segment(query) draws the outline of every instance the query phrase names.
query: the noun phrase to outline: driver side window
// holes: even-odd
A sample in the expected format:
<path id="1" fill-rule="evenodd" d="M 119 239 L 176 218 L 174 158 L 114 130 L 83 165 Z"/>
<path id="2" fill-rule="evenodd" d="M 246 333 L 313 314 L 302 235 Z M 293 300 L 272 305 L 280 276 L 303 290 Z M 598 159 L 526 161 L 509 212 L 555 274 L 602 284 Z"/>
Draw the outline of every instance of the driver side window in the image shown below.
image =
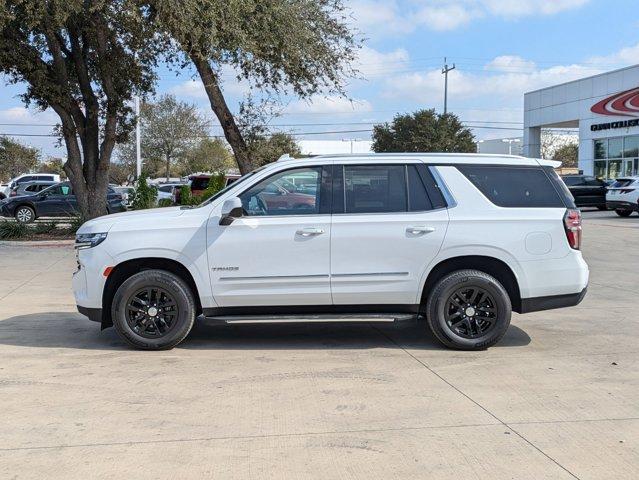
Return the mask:
<path id="1" fill-rule="evenodd" d="M 309 215 L 319 214 L 320 200 L 321 167 L 306 167 L 287 170 L 273 175 L 263 180 L 246 191 L 239 195 L 246 215 L 251 216 Z"/>

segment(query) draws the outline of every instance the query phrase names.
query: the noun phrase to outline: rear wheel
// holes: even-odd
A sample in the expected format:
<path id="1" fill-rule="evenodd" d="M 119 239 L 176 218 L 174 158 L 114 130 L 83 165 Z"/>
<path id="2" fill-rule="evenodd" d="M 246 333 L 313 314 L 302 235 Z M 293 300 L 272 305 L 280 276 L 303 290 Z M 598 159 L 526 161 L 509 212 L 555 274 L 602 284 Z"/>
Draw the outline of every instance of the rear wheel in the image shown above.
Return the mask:
<path id="1" fill-rule="evenodd" d="M 138 273 L 125 280 L 116 291 L 111 308 L 114 327 L 123 340 L 135 348 L 147 350 L 171 349 L 180 343 L 189 333 L 194 323 L 196 309 L 193 294 L 187 284 L 179 277 L 169 272 L 161 270 L 147 270 Z"/>
<path id="2" fill-rule="evenodd" d="M 626 210 L 616 209 L 615 212 L 618 216 L 623 217 L 628 217 L 632 214 L 632 210 Z"/>
<path id="3" fill-rule="evenodd" d="M 14 216 L 19 223 L 31 223 L 35 221 L 36 215 L 35 217 L 35 212 L 31 207 L 27 206 L 21 206 L 16 209 Z"/>
<path id="4" fill-rule="evenodd" d="M 437 339 L 449 348 L 465 350 L 481 350 L 496 344 L 506 332 L 510 323 L 512 308 L 510 299 L 506 291 L 499 281 L 484 272 L 473 270 L 460 270 L 449 274 L 439 280 L 428 296 L 426 311 L 429 327 Z"/>

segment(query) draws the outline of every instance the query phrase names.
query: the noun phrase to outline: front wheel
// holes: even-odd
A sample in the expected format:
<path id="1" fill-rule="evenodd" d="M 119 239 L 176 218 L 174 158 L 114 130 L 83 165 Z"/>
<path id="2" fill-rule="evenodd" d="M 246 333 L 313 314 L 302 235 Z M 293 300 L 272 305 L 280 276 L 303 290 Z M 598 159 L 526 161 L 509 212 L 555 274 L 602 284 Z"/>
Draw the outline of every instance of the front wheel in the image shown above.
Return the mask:
<path id="1" fill-rule="evenodd" d="M 15 212 L 15 216 L 16 220 L 20 223 L 31 223 L 35 221 L 36 215 L 35 217 L 35 212 L 31 207 L 27 206 L 20 206 Z"/>
<path id="2" fill-rule="evenodd" d="M 626 210 L 616 209 L 615 212 L 618 216 L 623 217 L 628 217 L 632 214 L 632 210 Z"/>
<path id="3" fill-rule="evenodd" d="M 483 350 L 497 343 L 505 334 L 510 323 L 512 308 L 508 294 L 499 281 L 484 272 L 473 270 L 461 270 L 450 273 L 438 281 L 428 296 L 426 314 L 429 326 L 435 337 L 447 347 L 462 350 Z"/>
<path id="4" fill-rule="evenodd" d="M 135 348 L 146 350 L 156 350 L 171 349 L 180 343 L 189 333 L 194 323 L 196 306 L 192 291 L 182 279 L 174 274 L 163 270 L 145 270 L 130 277 L 118 288 L 113 299 L 111 310 L 114 327 L 122 339 Z"/>

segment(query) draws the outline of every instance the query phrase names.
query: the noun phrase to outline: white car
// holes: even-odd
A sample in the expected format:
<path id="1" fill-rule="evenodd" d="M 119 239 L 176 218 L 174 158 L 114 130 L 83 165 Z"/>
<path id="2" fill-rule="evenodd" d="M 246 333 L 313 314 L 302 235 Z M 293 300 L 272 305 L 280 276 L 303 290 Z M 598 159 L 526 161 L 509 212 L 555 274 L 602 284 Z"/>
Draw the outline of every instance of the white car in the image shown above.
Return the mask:
<path id="1" fill-rule="evenodd" d="M 613 209 L 620 217 L 628 217 L 635 211 L 639 211 L 639 176 L 631 176 L 619 178 L 608 188 L 606 195 L 606 204 L 608 209 Z"/>
<path id="2" fill-rule="evenodd" d="M 32 173 L 21 175 L 10 180 L 2 192 L 4 194 L 5 198 L 9 197 L 11 190 L 16 186 L 25 183 L 35 181 L 49 181 L 59 183 L 61 180 L 60 175 L 56 174 L 46 173 Z"/>
<path id="3" fill-rule="evenodd" d="M 156 203 L 159 203 L 159 201 L 164 199 L 174 201 L 174 190 L 181 187 L 187 184 L 183 183 L 169 183 L 167 184 L 163 184 L 157 185 L 157 194 Z"/>
<path id="4" fill-rule="evenodd" d="M 78 268 L 72 279 L 78 311 L 107 327 L 113 325 L 126 342 L 139 349 L 172 349 L 186 337 L 199 314 L 226 322 L 311 321 L 392 321 L 420 316 L 444 345 L 460 349 L 483 349 L 497 343 L 508 329 L 512 310 L 521 313 L 577 305 L 585 295 L 589 272 L 581 253 L 581 217 L 566 187 L 553 170 L 559 162 L 508 156 L 461 154 L 374 154 L 281 160 L 249 173 L 196 208 L 173 207 L 105 216 L 83 224 L 76 237 Z"/>

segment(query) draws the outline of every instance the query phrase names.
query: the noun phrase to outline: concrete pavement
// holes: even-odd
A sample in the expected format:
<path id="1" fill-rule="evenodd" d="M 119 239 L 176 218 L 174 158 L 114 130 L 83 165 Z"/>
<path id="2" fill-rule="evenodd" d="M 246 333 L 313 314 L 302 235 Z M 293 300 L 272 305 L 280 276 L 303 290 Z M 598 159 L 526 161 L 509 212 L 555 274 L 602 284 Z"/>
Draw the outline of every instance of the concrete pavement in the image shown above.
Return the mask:
<path id="1" fill-rule="evenodd" d="M 218 325 L 202 320 L 181 346 L 169 352 L 139 352 L 127 349 L 111 329 L 104 331 L 75 312 L 69 278 L 75 266 L 71 247 L 0 245 L 0 478 L 285 478 L 364 479 L 413 478 L 444 479 L 636 479 L 639 471 L 639 321 L 637 296 L 639 281 L 639 217 L 620 219 L 610 212 L 586 213 L 584 254 L 592 270 L 588 297 L 576 308 L 516 316 L 503 342 L 485 352 L 458 352 L 442 349 L 420 322 L 391 325 Z"/>

